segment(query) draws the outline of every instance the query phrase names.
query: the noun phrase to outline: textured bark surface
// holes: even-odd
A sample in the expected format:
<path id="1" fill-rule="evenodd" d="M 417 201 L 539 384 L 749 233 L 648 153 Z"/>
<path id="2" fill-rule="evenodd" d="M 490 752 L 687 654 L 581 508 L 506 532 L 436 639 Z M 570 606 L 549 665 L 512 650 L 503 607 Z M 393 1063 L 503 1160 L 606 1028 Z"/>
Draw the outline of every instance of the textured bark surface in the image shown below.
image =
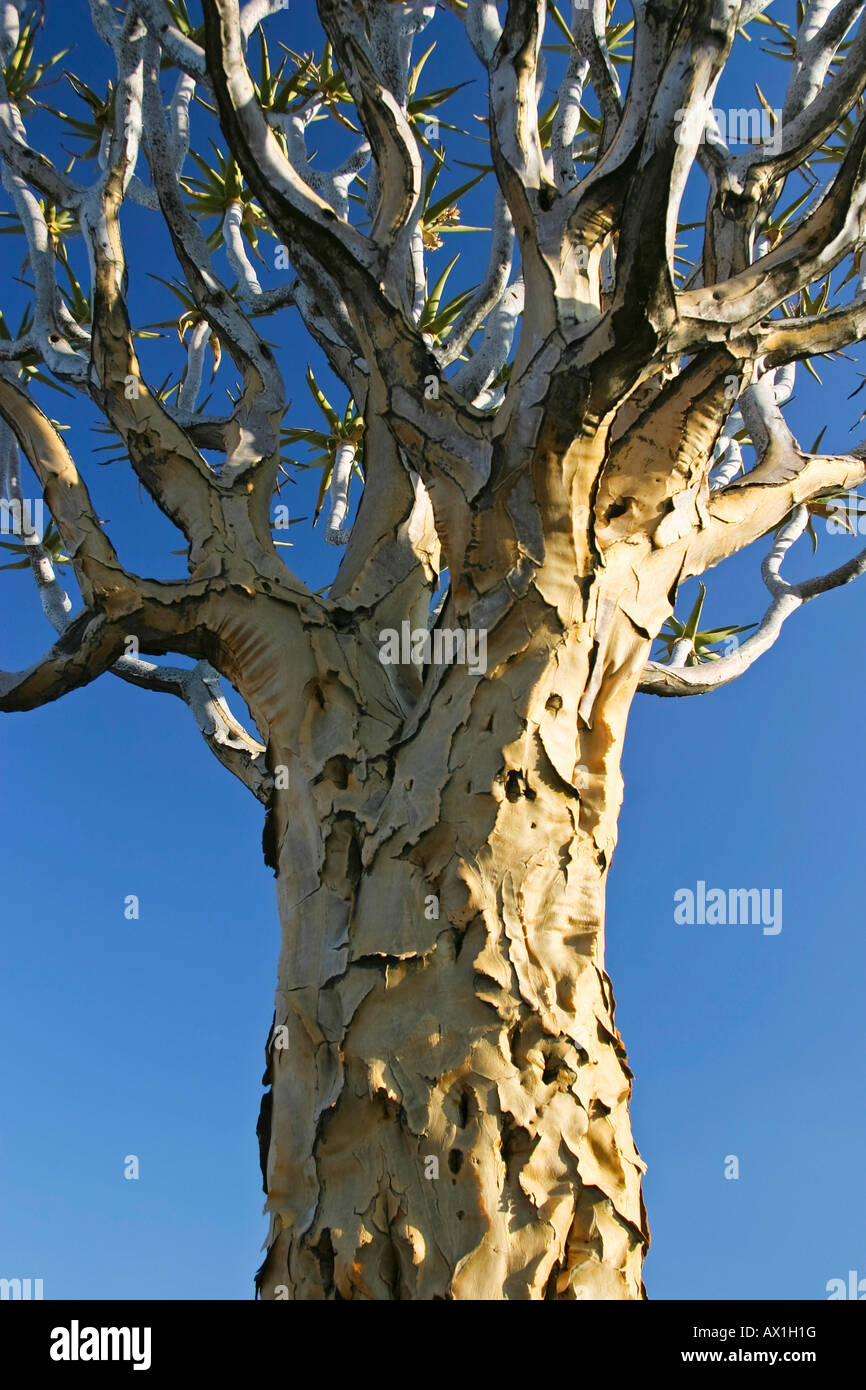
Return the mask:
<path id="1" fill-rule="evenodd" d="M 543 0 L 316 0 L 322 58 L 301 57 L 288 29 L 302 8 L 270 0 L 202 0 L 193 21 L 160 0 L 91 1 L 91 17 L 113 73 L 91 156 L 49 158 L 30 145 L 26 122 L 49 64 L 33 70 L 23 0 L 0 0 L 0 163 L 34 281 L 33 313 L 0 349 L 0 503 L 20 509 L 24 458 L 57 530 L 53 550 L 30 528 L 19 545 L 57 639 L 38 663 L 0 676 L 0 710 L 30 710 L 109 673 L 185 701 L 211 751 L 266 807 L 264 857 L 275 873 L 283 939 L 259 1133 L 270 1229 L 258 1287 L 266 1299 L 638 1299 L 648 1235 L 628 1111 L 631 1081 L 604 964 L 604 897 L 622 794 L 620 763 L 630 702 L 638 688 L 669 696 L 700 694 L 735 679 L 774 642 L 785 620 L 810 599 L 866 573 L 866 551 L 823 575 L 790 584 L 780 567 L 810 515 L 866 479 L 866 446 L 838 456 L 804 452 L 783 416 L 798 360 L 835 355 L 866 337 L 866 14 L 860 0 L 819 0 L 781 28 L 791 79 L 774 137 L 729 149 L 713 112 L 719 81 L 744 27 L 763 18 L 769 0 L 634 0 L 624 27 L 609 0 L 572 0 L 569 24 Z M 445 156 L 427 121 L 469 82 L 424 95 L 416 38 L 444 18 L 480 66 L 492 196 L 489 259 L 478 284 L 444 304 L 445 279 L 424 259 L 460 217 L 433 177 Z M 61 434 L 30 393 L 45 371 L 90 402 L 153 501 L 186 539 L 188 576 L 168 583 L 134 573 L 115 550 Z M 129 279 L 120 215 L 128 200 L 161 217 L 182 276 L 184 375 L 170 386 L 147 382 L 125 293 Z M 773 600 L 756 632 L 705 668 L 699 655 L 742 626 L 697 632 L 700 602 L 664 662 L 649 657 L 682 583 L 772 534 L 761 574 Z M 316 438 L 330 500 L 325 537 L 343 548 L 327 597 L 289 570 L 275 514 L 288 442 Z M 334 412 L 308 377 L 331 434 L 284 425 L 287 398 L 269 318 L 291 306 L 352 399 Z M 381 635 L 404 627 L 484 638 L 486 662 L 385 664 Z M 687 275 L 678 264 L 687 184 L 699 164 L 708 183 L 703 242 Z M 243 241 L 255 227 L 273 236 L 284 279 L 264 290 Z M 223 415 L 201 402 L 205 348 L 235 373 Z M 832 177 L 782 214 L 789 174 L 835 163 Z M 340 163 L 327 169 L 310 143 L 324 119 L 340 125 Z M 66 238 L 85 241 L 88 276 L 68 303 Z M 247 732 L 224 702 L 220 675 L 246 699 L 262 741 Z M 813 288 L 848 263 L 852 297 L 832 302 Z M 569 62 L 552 94 L 544 51 L 565 36 Z M 213 171 L 189 142 L 203 120 L 201 149 L 226 148 L 226 171 Z M 76 613 L 53 569 L 71 564 L 83 607 Z M 364 493 L 352 517 L 347 486 L 363 447 Z M 287 55 L 268 69 L 266 22 Z M 195 658 L 191 668 L 142 660 L 170 653 Z"/>
<path id="2" fill-rule="evenodd" d="M 514 598 L 490 634 L 486 677 L 457 666 L 439 671 L 407 731 L 394 709 L 359 704 L 334 651 L 300 692 L 301 709 L 256 711 L 271 730 L 269 764 L 290 763 L 290 787 L 275 794 L 268 832 L 283 929 L 274 1031 L 269 1044 L 261 1138 L 271 1231 L 259 1285 L 263 1298 L 472 1299 L 641 1298 L 641 1263 L 649 1238 L 640 1190 L 643 1165 L 628 1126 L 631 1081 L 604 964 L 604 890 L 622 794 L 619 762 L 627 711 L 650 645 L 616 604 L 635 577 L 628 547 L 613 548 L 600 583 L 580 532 L 555 522 L 538 529 L 539 561 L 522 598 Z M 521 502 L 502 497 L 474 538 L 492 582 L 536 502 L 524 485 Z M 560 496 L 544 498 L 548 519 L 578 490 L 596 445 L 562 460 Z M 542 449 L 534 477 L 549 493 L 552 471 Z M 298 738 L 279 739 L 280 720 L 301 725 Z M 575 569 L 587 571 L 587 584 L 574 588 Z M 503 526 L 509 506 L 522 520 Z"/>
<path id="3" fill-rule="evenodd" d="M 616 740 L 603 717 L 580 747 L 555 727 L 575 715 L 569 689 L 579 653 L 568 663 L 524 656 L 503 681 L 462 702 L 446 699 L 391 763 L 392 789 L 386 792 L 380 769 L 365 778 L 359 756 L 331 758 L 331 778 L 318 783 L 318 799 L 327 801 L 324 838 L 290 831 L 280 848 L 278 890 L 283 932 L 275 1023 L 288 1025 L 287 1046 L 270 1049 L 271 1110 L 266 1169 L 272 1245 L 261 1277 L 264 1297 L 283 1285 L 291 1298 L 450 1298 L 639 1297 L 641 1257 L 648 1239 L 640 1197 L 641 1161 L 631 1138 L 627 1108 L 631 1076 L 613 1019 L 613 995 L 603 967 L 603 887 L 620 791 Z M 348 806 L 368 795 L 370 779 L 385 802 L 372 822 Z M 298 796 L 286 791 L 287 819 L 298 820 Z M 571 759 L 568 782 L 556 768 Z"/>

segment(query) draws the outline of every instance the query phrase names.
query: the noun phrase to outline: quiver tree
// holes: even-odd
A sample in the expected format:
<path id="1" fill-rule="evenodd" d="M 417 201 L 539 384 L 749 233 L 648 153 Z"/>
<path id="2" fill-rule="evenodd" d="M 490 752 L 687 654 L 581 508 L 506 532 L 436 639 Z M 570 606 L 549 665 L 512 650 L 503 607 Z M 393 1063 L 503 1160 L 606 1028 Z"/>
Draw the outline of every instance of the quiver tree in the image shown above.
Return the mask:
<path id="1" fill-rule="evenodd" d="M 568 13 L 538 0 L 320 0 L 305 13 L 277 1 L 90 0 L 94 37 L 113 71 L 99 92 L 75 78 L 76 116 L 50 107 L 37 13 L 1 0 L 0 152 L 10 229 L 24 235 L 32 308 L 0 344 L 0 467 L 20 561 L 31 568 L 57 639 L 39 663 L 0 678 L 2 709 L 31 710 L 105 674 L 185 700 L 212 752 L 265 807 L 264 855 L 275 874 L 283 940 L 259 1131 L 270 1234 L 257 1285 L 266 1299 L 638 1299 L 648 1234 L 628 1113 L 631 1081 L 604 964 L 604 894 L 622 794 L 620 756 L 632 696 L 703 694 L 739 676 L 771 643 L 797 606 L 861 573 L 864 557 L 796 585 L 781 576 L 783 559 L 817 510 L 864 480 L 863 458 L 804 451 L 783 416 L 797 361 L 837 353 L 866 333 L 866 296 L 857 265 L 866 239 L 866 17 L 853 0 L 771 5 L 768 0 L 576 0 Z M 170 581 L 136 575 L 112 544 L 58 426 L 38 403 L 49 384 L 90 402 L 144 489 L 184 537 L 188 574 Z M 184 372 L 159 383 L 147 324 L 132 324 L 127 296 L 147 268 L 124 251 L 130 205 L 161 221 L 173 245 Z M 764 536 L 768 612 L 747 638 L 672 616 L 679 586 Z M 342 544 L 335 578 L 317 595 L 288 567 L 277 515 L 292 466 L 282 450 L 305 440 L 317 450 L 328 539 Z M 713 107 L 718 84 L 748 25 L 789 63 L 785 105 L 751 143 L 728 142 Z M 458 84 L 426 94 L 416 39 L 463 44 L 485 138 L 469 180 L 445 156 Z M 325 427 L 305 425 L 297 401 L 286 424 L 278 325 L 298 325 L 349 399 L 335 409 L 310 372 Z M 487 198 L 488 258 L 449 301 L 439 251 L 467 195 Z M 35 148 L 28 124 L 84 137 L 70 167 Z M 206 370 L 237 376 L 222 414 L 201 398 Z M 25 505 L 23 467 L 31 469 L 51 523 L 41 534 Z M 687 186 L 704 190 L 706 215 L 698 228 L 679 225 Z M 243 697 L 258 730 L 249 734 L 226 705 L 221 676 Z M 78 592 L 70 599 L 56 571 L 69 565 Z M 315 53 L 295 51 L 315 29 Z"/>

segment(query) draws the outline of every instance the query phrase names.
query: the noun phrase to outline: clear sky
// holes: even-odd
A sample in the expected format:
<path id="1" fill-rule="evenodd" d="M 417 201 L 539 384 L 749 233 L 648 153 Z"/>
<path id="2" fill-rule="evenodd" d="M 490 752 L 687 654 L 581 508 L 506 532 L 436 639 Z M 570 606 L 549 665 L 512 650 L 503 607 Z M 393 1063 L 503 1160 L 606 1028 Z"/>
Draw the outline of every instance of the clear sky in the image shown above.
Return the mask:
<path id="1" fill-rule="evenodd" d="M 0 976 L 0 1276 L 43 1278 L 46 1298 L 249 1298 L 265 1232 L 255 1130 L 279 944 L 272 879 L 261 858 L 262 807 L 208 753 L 184 704 L 105 677 L 41 711 L 2 717 L 3 967 Z M 609 889 L 607 962 L 635 1081 L 632 1115 L 636 1142 L 648 1165 L 645 1192 L 653 1241 L 644 1276 L 650 1297 L 823 1299 L 828 1279 L 866 1272 L 864 1071 L 863 730 L 865 580 L 813 602 L 791 619 L 776 647 L 734 686 L 699 700 L 636 699 L 624 755 L 625 801 Z M 91 411 L 80 400 L 42 391 L 44 409 L 70 426 L 66 438 L 124 561 L 160 578 L 183 573 L 179 536 L 139 491 L 126 463 L 103 466 Z M 864 356 L 856 347 L 842 364 L 818 363 L 822 386 L 802 368 L 788 419 L 806 449 L 825 425 L 824 449 L 840 453 L 866 437 L 857 387 Z M 782 930 L 766 935 L 760 925 L 684 925 L 674 921 L 674 894 L 701 881 L 709 887 L 782 890 Z M 177 274 L 157 216 L 132 209 L 125 222 L 133 320 L 140 326 L 179 312 L 148 274 Z M 442 115 L 483 136 L 480 72 L 452 16 L 439 18 L 418 50 L 439 39 L 420 89 L 471 80 Z M 37 658 L 52 640 L 27 572 L 1 573 L 3 668 L 13 669 Z M 756 621 L 766 608 L 758 546 L 708 577 L 707 625 Z M 319 423 L 302 379 L 309 361 L 340 407 L 346 401 L 291 311 L 265 329 L 279 345 L 294 425 Z M 90 33 L 86 0 L 49 0 L 45 56 L 74 43 L 68 63 L 95 86 L 109 75 L 105 52 Z M 784 66 L 765 57 L 757 30 L 719 91 L 719 107 L 754 105 L 754 81 L 779 106 Z M 307 522 L 292 527 L 291 562 L 314 589 L 328 583 L 339 556 Z M 819 521 L 817 556 L 801 541 L 787 571 L 794 578 L 834 567 L 866 542 L 829 534 Z M 4 237 L 0 305 L 15 330 L 26 293 L 17 282 L 25 244 Z M 312 0 L 296 0 L 268 31 L 299 51 L 313 47 Z M 453 286 L 473 283 L 485 254 L 483 235 L 450 236 L 433 271 L 464 250 Z M 171 336 L 141 348 L 145 372 L 155 385 L 182 362 Z M 490 179 L 465 200 L 464 222 L 487 226 Z M 287 490 L 293 514 L 310 517 L 318 474 Z M 484 162 L 484 145 L 456 136 L 448 158 Z M 33 142 L 54 150 L 56 124 L 42 113 L 32 123 Z M 71 93 L 61 82 L 42 93 L 46 103 L 71 109 Z M 271 240 L 263 238 L 265 285 L 279 284 Z M 700 178 L 683 209 L 683 221 L 702 216 Z M 456 162 L 442 177 L 443 192 L 469 176 Z M 224 368 L 215 387 L 214 409 L 234 377 Z M 123 917 L 128 894 L 140 898 L 140 920 Z M 128 1154 L 140 1160 L 138 1181 L 123 1178 Z M 777 0 L 771 12 L 789 20 L 794 4 Z M 695 582 L 681 594 L 678 614 L 689 611 Z M 725 1179 L 731 1155 L 739 1160 L 739 1178 Z"/>

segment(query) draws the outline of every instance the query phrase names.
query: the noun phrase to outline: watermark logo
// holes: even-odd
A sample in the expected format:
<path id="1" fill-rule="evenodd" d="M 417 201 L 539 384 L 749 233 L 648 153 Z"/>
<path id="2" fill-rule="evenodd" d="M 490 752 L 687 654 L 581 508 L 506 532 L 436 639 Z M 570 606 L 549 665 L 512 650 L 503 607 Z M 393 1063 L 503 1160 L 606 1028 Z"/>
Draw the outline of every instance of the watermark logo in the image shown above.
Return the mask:
<path id="1" fill-rule="evenodd" d="M 694 925 L 762 925 L 764 935 L 777 935 L 782 929 L 782 889 L 707 888 L 704 880 L 698 880 L 695 891 L 689 888 L 679 888 L 674 893 L 674 921 L 679 924 Z"/>
<path id="2" fill-rule="evenodd" d="M 714 107 L 712 113 L 720 136 L 728 145 L 747 144 L 751 145 L 764 144 L 770 152 L 777 153 L 781 147 L 782 131 L 782 110 L 775 108 L 769 109 L 758 106 L 747 108 L 733 108 L 726 110 Z M 701 111 L 690 108 L 680 108 L 675 113 L 675 125 L 674 138 L 678 145 L 694 145 L 707 142 L 706 118 Z"/>
<path id="3" fill-rule="evenodd" d="M 404 664 L 466 665 L 470 674 L 485 674 L 487 669 L 487 629 L 438 628 L 431 632 L 426 628 L 413 629 L 408 621 L 403 621 L 400 632 L 395 629 L 384 629 L 377 636 L 380 643 L 379 659 L 383 665 Z"/>
<path id="4" fill-rule="evenodd" d="M 44 532 L 44 499 L 16 499 L 0 498 L 0 534 L 11 534 L 21 537 L 33 537 L 40 542 Z"/>
<path id="5" fill-rule="evenodd" d="M 866 499 L 856 493 L 849 493 L 825 503 L 814 505 L 810 509 L 825 517 L 825 526 L 827 534 L 832 535 L 848 534 L 853 536 L 866 534 Z"/>
<path id="6" fill-rule="evenodd" d="M 43 1279 L 17 1278 L 0 1278 L 0 1300 L 18 1300 L 23 1301 L 42 1300 L 44 1296 L 43 1291 Z"/>
<path id="7" fill-rule="evenodd" d="M 132 1361 L 134 1370 L 149 1370 L 151 1365 L 151 1327 L 102 1327 L 88 1326 L 80 1327 L 78 1319 L 73 1319 L 69 1327 L 58 1326 L 51 1330 L 50 1358 L 56 1361 Z"/>
<path id="8" fill-rule="evenodd" d="M 859 1279 L 857 1270 L 849 1270 L 847 1282 L 841 1278 L 831 1278 L 825 1285 L 828 1301 L 846 1300 L 859 1301 L 866 1301 L 866 1277 Z"/>

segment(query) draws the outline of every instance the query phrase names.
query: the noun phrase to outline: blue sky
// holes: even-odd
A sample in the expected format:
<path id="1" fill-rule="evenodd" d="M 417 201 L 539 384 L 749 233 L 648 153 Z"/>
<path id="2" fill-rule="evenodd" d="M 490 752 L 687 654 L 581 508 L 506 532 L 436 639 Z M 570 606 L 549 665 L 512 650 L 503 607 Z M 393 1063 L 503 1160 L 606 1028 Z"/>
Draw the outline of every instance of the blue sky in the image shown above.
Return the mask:
<path id="1" fill-rule="evenodd" d="M 182 703 L 105 678 L 42 710 L 1 719 L 4 964 L 1 976 L 0 1276 L 43 1277 L 46 1298 L 249 1298 L 265 1232 L 255 1130 L 279 943 L 272 877 L 261 861 L 262 808 L 208 753 Z M 636 699 L 624 757 L 625 801 L 609 889 L 607 962 L 636 1084 L 632 1110 L 635 1139 L 648 1165 L 645 1193 L 653 1239 L 644 1277 L 651 1298 L 822 1299 L 828 1279 L 866 1270 L 864 1071 L 862 845 L 864 581 L 810 604 L 791 619 L 776 647 L 731 688 L 698 700 Z M 92 412 L 78 401 L 43 391 L 44 408 L 70 426 L 66 438 L 125 562 L 160 577 L 183 573 L 179 536 L 139 491 L 127 465 L 100 466 Z M 841 452 L 866 436 L 855 398 L 864 354 L 853 348 L 848 363 L 818 364 L 823 386 L 801 369 L 789 420 L 806 448 L 826 424 L 823 448 Z M 703 879 L 708 886 L 782 889 L 784 927 L 774 936 L 755 926 L 682 926 L 673 921 L 674 893 Z M 155 216 L 131 209 L 125 224 L 133 320 L 140 326 L 178 312 L 148 273 L 174 275 L 171 250 Z M 444 115 L 483 134 L 479 72 L 449 17 L 440 19 L 419 49 L 439 39 L 420 86 L 471 80 Z M 27 573 L 2 573 L 3 667 L 14 670 L 51 644 Z M 707 624 L 755 621 L 766 606 L 757 547 L 708 577 Z M 280 346 L 293 424 L 318 423 L 302 378 L 309 361 L 341 407 L 347 398 L 286 314 L 265 330 Z M 94 84 L 108 74 L 104 53 L 90 36 L 86 0 L 50 5 L 46 55 L 74 41 L 72 68 Z M 719 107 L 752 105 L 755 81 L 776 106 L 786 70 L 760 53 L 758 32 L 720 88 Z M 291 562 L 314 589 L 328 583 L 338 556 L 306 522 L 292 528 Z M 817 558 L 802 541 L 786 572 L 795 577 L 836 566 L 857 546 L 820 526 Z M 477 280 L 484 237 L 452 236 L 433 262 L 434 275 L 460 249 L 454 289 Z M 0 307 L 17 327 L 23 241 L 5 237 Z M 314 44 L 309 1 L 277 19 L 270 32 L 298 50 Z M 146 373 L 156 382 L 182 362 L 170 337 L 141 350 Z M 311 517 L 315 482 L 308 474 L 285 493 L 294 514 Z M 466 199 L 463 221 L 484 226 L 490 180 Z M 482 144 L 449 141 L 449 158 L 484 161 Z M 57 123 L 34 118 L 33 140 L 51 149 Z M 682 220 L 701 217 L 701 180 L 694 181 Z M 124 1159 L 134 1153 L 140 1161 L 139 1181 L 124 1180 Z M 124 919 L 124 898 L 139 895 L 140 920 Z M 58 83 L 43 99 L 69 108 L 69 95 Z M 442 191 L 469 176 L 455 164 L 442 179 Z M 729 1154 L 739 1159 L 739 1179 L 723 1176 Z M 225 368 L 216 383 L 215 404 L 233 376 Z M 684 588 L 678 612 L 688 611 L 696 585 Z M 772 12 L 789 19 L 794 4 L 776 2 Z M 271 263 L 262 283 L 280 283 Z"/>

